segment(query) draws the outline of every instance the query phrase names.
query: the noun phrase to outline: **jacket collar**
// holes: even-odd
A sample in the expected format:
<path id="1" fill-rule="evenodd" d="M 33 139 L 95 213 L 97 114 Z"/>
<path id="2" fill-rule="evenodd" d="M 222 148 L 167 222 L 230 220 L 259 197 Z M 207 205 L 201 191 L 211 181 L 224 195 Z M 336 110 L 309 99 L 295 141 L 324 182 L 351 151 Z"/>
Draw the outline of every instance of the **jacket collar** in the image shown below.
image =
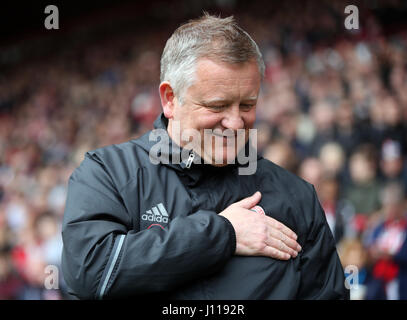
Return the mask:
<path id="1" fill-rule="evenodd" d="M 150 159 L 154 160 L 157 164 L 159 162 L 174 169 L 179 171 L 188 172 L 188 175 L 198 171 L 219 171 L 247 165 L 241 165 L 236 160 L 234 164 L 230 164 L 224 167 L 217 167 L 204 163 L 203 159 L 201 159 L 199 155 L 191 150 L 184 149 L 177 145 L 170 137 L 167 132 L 168 120 L 162 112 L 156 119 L 153 124 L 155 130 L 151 130 L 135 141 L 140 146 L 149 153 Z M 168 148 L 160 148 L 157 158 L 157 142 L 162 142 L 168 145 Z M 248 148 L 251 148 L 250 144 L 246 142 L 245 151 L 248 155 Z M 263 158 L 256 154 L 256 160 Z M 192 163 L 190 162 L 193 157 Z"/>

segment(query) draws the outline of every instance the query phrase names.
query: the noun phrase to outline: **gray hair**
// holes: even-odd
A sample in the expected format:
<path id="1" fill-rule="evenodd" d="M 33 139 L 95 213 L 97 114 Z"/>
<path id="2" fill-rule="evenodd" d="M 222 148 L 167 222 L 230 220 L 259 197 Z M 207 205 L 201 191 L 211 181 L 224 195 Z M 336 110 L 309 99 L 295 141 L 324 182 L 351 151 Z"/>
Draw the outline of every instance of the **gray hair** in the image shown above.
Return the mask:
<path id="1" fill-rule="evenodd" d="M 161 59 L 161 67 L 160 82 L 168 81 L 171 85 L 178 100 L 183 104 L 183 94 L 188 87 L 193 84 L 195 77 L 196 62 L 200 58 L 207 58 L 212 60 L 234 64 L 244 63 L 254 59 L 257 63 L 262 78 L 264 77 L 265 65 L 260 51 L 254 40 L 242 29 L 237 24 L 232 16 L 225 18 L 216 17 L 205 13 L 202 17 L 180 26 L 167 41 Z"/>

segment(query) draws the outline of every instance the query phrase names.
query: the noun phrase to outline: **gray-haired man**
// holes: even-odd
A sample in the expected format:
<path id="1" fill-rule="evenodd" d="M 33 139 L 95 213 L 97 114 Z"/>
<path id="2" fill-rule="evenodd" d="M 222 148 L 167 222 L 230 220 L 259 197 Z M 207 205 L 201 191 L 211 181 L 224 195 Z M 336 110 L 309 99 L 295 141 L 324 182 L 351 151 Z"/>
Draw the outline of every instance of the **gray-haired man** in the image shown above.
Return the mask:
<path id="1" fill-rule="evenodd" d="M 178 28 L 167 42 L 161 60 L 161 83 L 159 89 L 163 112 L 154 124 L 155 129 L 138 139 L 88 152 L 84 160 L 71 176 L 63 226 L 63 274 L 72 293 L 82 298 L 106 298 L 153 295 L 183 299 L 326 299 L 349 298 L 344 283 L 344 275 L 335 247 L 334 241 L 312 186 L 281 168 L 256 155 L 243 164 L 238 155 L 254 150 L 249 138 L 255 119 L 257 102 L 264 66 L 258 47 L 248 34 L 239 27 L 231 17 L 224 19 L 205 15 Z M 249 166 L 256 163 L 254 172 L 242 174 L 241 169 Z"/>

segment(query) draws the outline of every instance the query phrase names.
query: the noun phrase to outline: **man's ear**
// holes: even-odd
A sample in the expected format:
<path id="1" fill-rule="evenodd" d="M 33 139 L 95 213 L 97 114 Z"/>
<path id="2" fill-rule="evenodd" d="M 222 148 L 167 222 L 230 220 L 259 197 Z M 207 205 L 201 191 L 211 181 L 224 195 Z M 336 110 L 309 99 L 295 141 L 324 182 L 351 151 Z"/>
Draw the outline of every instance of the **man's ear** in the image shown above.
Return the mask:
<path id="1" fill-rule="evenodd" d="M 165 81 L 160 84 L 159 88 L 159 92 L 164 114 L 167 119 L 172 119 L 173 117 L 174 110 L 175 104 L 175 97 L 174 92 L 169 82 Z"/>

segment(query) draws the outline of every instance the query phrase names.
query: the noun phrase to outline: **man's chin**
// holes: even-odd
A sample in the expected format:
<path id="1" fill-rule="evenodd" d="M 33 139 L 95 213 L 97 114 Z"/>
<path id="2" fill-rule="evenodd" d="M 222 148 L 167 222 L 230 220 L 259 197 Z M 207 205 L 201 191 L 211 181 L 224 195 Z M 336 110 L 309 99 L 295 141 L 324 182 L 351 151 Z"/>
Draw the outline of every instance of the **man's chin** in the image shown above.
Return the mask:
<path id="1" fill-rule="evenodd" d="M 213 162 L 215 163 L 210 163 L 212 166 L 217 167 L 223 167 L 228 165 L 229 163 L 228 164 L 226 160 L 224 163 L 219 163 Z"/>
<path id="2" fill-rule="evenodd" d="M 230 149 L 224 148 L 223 150 L 216 152 L 216 150 L 214 150 L 212 154 L 203 152 L 204 156 L 204 160 L 205 164 L 209 164 L 216 167 L 223 167 L 232 164 L 234 164 L 238 161 L 237 156 L 236 149 L 234 148 Z"/>
<path id="3" fill-rule="evenodd" d="M 236 155 L 232 157 L 216 158 L 211 158 L 210 160 L 206 161 L 206 163 L 216 167 L 222 167 L 227 166 L 227 165 L 236 163 Z"/>

